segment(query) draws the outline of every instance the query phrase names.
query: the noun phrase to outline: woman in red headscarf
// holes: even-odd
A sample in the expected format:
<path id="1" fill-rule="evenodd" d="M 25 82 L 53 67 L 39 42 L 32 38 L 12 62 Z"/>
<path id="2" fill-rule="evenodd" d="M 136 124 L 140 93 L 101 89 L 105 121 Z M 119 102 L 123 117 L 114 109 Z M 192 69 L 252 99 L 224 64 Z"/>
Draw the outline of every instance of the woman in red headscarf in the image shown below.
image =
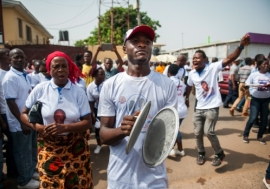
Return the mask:
<path id="1" fill-rule="evenodd" d="M 61 188 L 70 189 L 74 188 L 83 189 L 93 188 L 92 177 L 92 172 L 90 158 L 90 152 L 88 144 L 89 134 L 86 133 L 91 126 L 91 120 L 90 109 L 87 97 L 84 91 L 74 83 L 81 76 L 83 76 L 78 68 L 66 54 L 57 51 L 48 55 L 46 62 L 46 68 L 53 78 L 49 81 L 38 84 L 30 94 L 26 102 L 26 106 L 21 115 L 21 119 L 24 124 L 36 130 L 39 134 L 38 141 L 38 167 L 40 178 L 40 188 Z M 28 122 L 28 115 L 30 108 L 38 101 L 42 103 L 41 113 L 43 120 L 43 124 Z"/>

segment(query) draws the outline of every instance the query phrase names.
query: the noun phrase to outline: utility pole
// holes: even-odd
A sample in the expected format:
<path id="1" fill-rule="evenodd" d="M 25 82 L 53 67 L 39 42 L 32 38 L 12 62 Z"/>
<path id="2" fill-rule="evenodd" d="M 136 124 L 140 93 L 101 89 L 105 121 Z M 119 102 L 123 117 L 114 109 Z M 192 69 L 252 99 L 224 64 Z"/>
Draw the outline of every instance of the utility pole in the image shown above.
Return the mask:
<path id="1" fill-rule="evenodd" d="M 111 44 L 113 44 L 114 30 L 114 26 L 113 28 L 114 20 L 113 22 L 114 17 L 113 10 L 113 5 L 114 1 L 112 0 L 111 14 Z"/>
<path id="2" fill-rule="evenodd" d="M 128 19 L 127 23 L 128 27 L 128 31 L 130 28 L 130 21 L 129 8 L 129 0 L 127 1 L 128 7 Z"/>
<path id="3" fill-rule="evenodd" d="M 100 19 L 101 5 L 101 0 L 99 0 L 99 10 L 98 23 L 98 42 L 100 46 L 101 44 L 101 38 L 100 25 L 101 17 Z"/>
<path id="4" fill-rule="evenodd" d="M 136 0 L 137 4 L 137 19 L 138 25 L 141 25 L 140 12 L 140 0 Z"/>

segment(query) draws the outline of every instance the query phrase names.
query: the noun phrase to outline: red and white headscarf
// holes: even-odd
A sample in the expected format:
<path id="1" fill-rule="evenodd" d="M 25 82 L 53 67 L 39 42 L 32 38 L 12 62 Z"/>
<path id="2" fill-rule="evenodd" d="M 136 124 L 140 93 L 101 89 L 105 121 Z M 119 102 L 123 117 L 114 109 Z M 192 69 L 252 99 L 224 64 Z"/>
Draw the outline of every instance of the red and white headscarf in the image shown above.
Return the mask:
<path id="1" fill-rule="evenodd" d="M 74 81 L 78 81 L 79 77 L 85 77 L 78 68 L 72 60 L 64 53 L 59 51 L 55 51 L 47 56 L 46 63 L 46 68 L 49 73 L 50 73 L 50 67 L 52 59 L 56 57 L 62 57 L 66 59 L 68 63 L 69 69 L 69 73 L 68 77 L 73 84 L 76 82 Z"/>

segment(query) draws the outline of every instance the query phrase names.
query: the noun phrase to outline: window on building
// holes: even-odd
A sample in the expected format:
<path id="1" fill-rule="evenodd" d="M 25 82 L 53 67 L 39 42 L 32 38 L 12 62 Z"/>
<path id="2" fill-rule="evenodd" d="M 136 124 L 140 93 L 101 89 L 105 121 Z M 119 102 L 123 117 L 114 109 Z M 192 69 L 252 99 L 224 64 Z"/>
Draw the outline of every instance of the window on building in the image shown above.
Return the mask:
<path id="1" fill-rule="evenodd" d="M 22 20 L 20 19 L 18 19 L 18 25 L 19 37 L 22 38 L 23 38 L 23 31 Z"/>
<path id="2" fill-rule="evenodd" d="M 30 27 L 26 25 L 26 37 L 27 41 L 32 42 L 32 32 Z"/>
<path id="3" fill-rule="evenodd" d="M 36 37 L 36 44 L 39 44 L 39 38 L 37 34 Z"/>

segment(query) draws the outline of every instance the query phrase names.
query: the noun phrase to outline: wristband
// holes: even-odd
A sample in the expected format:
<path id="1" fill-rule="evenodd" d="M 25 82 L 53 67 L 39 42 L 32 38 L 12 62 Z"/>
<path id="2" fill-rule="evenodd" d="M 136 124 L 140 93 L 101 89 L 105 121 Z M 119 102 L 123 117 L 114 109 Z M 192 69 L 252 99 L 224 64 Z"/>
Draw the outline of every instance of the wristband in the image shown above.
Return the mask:
<path id="1" fill-rule="evenodd" d="M 237 47 L 238 49 L 243 50 L 244 48 L 244 46 L 241 46 L 241 45 Z"/>

